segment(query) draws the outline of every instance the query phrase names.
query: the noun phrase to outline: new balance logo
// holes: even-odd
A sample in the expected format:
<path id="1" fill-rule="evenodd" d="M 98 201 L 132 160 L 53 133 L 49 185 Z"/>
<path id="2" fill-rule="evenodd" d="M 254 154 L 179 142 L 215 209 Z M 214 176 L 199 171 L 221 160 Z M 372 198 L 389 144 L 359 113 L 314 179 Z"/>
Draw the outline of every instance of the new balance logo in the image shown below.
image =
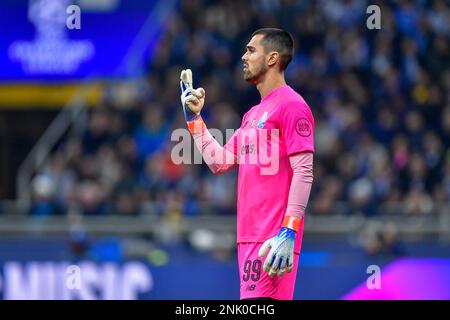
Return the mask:
<path id="1" fill-rule="evenodd" d="M 256 285 L 255 284 L 251 284 L 253 285 L 249 285 L 247 288 L 247 291 L 254 291 L 256 289 Z"/>

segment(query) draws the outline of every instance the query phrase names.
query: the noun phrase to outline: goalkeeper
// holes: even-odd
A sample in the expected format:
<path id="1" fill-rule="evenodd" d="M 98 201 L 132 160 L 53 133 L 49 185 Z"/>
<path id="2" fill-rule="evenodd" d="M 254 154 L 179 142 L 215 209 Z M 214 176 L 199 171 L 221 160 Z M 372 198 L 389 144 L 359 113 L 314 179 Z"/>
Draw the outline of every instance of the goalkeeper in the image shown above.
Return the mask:
<path id="1" fill-rule="evenodd" d="M 237 236 L 241 299 L 276 299 L 291 300 L 293 296 L 303 232 L 305 210 L 307 205 L 313 180 L 314 119 L 310 109 L 304 99 L 285 82 L 284 72 L 293 55 L 293 38 L 288 32 L 278 29 L 266 28 L 255 31 L 247 45 L 243 57 L 243 75 L 245 80 L 254 84 L 261 95 L 261 102 L 249 110 L 244 116 L 240 127 L 224 147 L 220 146 L 207 129 L 200 113 L 205 101 L 206 94 L 204 88 L 194 89 L 192 85 L 192 72 L 188 69 L 181 72 L 182 105 L 188 128 L 205 161 L 213 173 L 220 174 L 238 165 Z M 262 160 L 268 149 L 270 153 L 270 164 Z"/>

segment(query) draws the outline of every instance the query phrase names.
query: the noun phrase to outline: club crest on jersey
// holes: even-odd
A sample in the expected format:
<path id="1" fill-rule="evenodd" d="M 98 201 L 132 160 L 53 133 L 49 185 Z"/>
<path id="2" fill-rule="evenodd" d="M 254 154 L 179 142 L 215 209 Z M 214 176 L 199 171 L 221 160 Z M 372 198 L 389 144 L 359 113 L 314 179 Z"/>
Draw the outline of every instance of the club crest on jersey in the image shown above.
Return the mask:
<path id="1" fill-rule="evenodd" d="M 259 121 L 257 125 L 257 127 L 261 129 L 262 128 L 263 128 L 267 120 L 268 116 L 268 112 L 266 110 L 263 115 Z"/>

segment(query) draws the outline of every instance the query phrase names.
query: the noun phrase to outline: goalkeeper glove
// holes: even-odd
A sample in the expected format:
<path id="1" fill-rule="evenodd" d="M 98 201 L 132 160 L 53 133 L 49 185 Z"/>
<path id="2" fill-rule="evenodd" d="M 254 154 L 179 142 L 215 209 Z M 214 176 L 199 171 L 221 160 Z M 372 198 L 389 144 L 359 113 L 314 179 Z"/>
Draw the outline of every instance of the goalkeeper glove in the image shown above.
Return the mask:
<path id="1" fill-rule="evenodd" d="M 294 256 L 294 240 L 300 226 L 301 218 L 289 216 L 285 216 L 284 220 L 281 228 L 277 235 L 272 238 L 265 241 L 261 247 L 258 254 L 261 258 L 265 256 L 270 249 L 270 251 L 264 263 L 264 267 L 263 268 L 265 272 L 269 272 L 269 276 L 272 277 L 277 273 L 280 278 L 286 271 L 291 272 L 293 268 Z"/>
<path id="2" fill-rule="evenodd" d="M 198 122 L 203 122 L 200 115 L 200 112 L 204 105 L 205 97 L 205 90 L 202 88 L 194 89 L 192 83 L 192 72 L 189 68 L 185 70 L 182 70 L 180 77 L 181 96 L 181 100 L 185 119 L 188 125 L 189 130 L 194 134 L 194 128 Z"/>

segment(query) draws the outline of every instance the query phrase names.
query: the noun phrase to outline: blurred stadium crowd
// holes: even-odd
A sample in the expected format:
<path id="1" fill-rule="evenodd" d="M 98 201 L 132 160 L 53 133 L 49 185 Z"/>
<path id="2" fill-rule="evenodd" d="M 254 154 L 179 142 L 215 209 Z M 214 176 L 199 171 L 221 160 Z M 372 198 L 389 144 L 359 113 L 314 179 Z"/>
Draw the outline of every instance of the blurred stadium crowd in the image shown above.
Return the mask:
<path id="1" fill-rule="evenodd" d="M 449 65 L 450 9 L 445 0 L 387 1 L 295 1 L 285 0 L 231 1 L 183 0 L 167 22 L 166 30 L 149 61 L 145 79 L 126 84 L 111 85 L 105 94 L 103 103 L 90 109 L 86 129 L 67 135 L 54 151 L 44 169 L 36 175 L 33 184 L 34 194 L 30 215 L 56 215 L 75 209 L 86 215 L 133 215 L 150 214 L 174 217 L 204 214 L 235 214 L 237 170 L 215 177 L 205 165 L 175 165 L 171 160 L 171 134 L 174 129 L 186 127 L 180 105 L 179 75 L 182 68 L 192 68 L 195 86 L 203 86 L 206 92 L 205 120 L 209 128 L 239 128 L 241 116 L 252 106 L 259 102 L 259 95 L 255 87 L 244 82 L 240 57 L 251 33 L 261 27 L 280 27 L 292 32 L 296 42 L 296 54 L 286 73 L 288 83 L 304 97 L 310 106 L 316 120 L 315 137 L 314 184 L 307 213 L 324 215 L 338 212 L 369 215 L 382 214 L 397 203 L 404 203 L 400 211 L 406 214 L 428 214 L 450 198 L 450 72 Z M 381 30 L 369 30 L 366 26 L 368 4 L 378 4 L 381 9 Z"/>

